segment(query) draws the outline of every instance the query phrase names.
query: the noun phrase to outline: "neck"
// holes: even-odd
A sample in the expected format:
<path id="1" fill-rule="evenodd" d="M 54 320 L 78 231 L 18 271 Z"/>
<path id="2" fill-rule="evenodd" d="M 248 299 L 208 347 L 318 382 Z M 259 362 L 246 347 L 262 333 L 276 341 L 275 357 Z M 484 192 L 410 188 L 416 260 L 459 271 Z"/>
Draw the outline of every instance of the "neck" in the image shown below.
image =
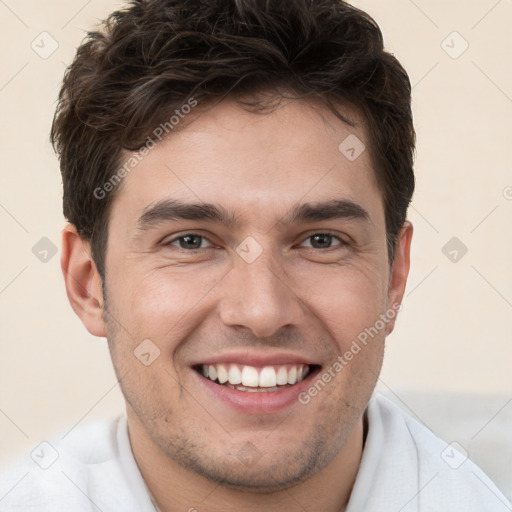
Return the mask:
<path id="1" fill-rule="evenodd" d="M 340 512 L 346 507 L 357 475 L 362 454 L 363 438 L 363 419 L 359 421 L 340 451 L 328 465 L 316 473 L 312 478 L 283 490 L 268 492 L 243 491 L 223 486 L 187 470 L 164 454 L 149 437 L 135 415 L 129 413 L 128 418 L 131 445 L 134 456 L 143 478 L 151 493 L 154 501 L 162 512 L 176 512 L 186 510 L 239 510 L 250 512 L 277 512 L 283 510 L 291 512 L 302 512 L 306 510 L 321 510 L 327 512 Z"/>

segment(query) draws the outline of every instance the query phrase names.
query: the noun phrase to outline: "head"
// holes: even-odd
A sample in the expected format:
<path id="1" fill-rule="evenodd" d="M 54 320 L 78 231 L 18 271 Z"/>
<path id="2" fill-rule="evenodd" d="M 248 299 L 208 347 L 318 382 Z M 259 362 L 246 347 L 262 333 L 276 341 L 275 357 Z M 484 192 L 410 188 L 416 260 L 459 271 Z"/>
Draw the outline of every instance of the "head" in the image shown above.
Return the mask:
<path id="1" fill-rule="evenodd" d="M 411 229 L 405 218 L 414 187 L 413 164 L 414 138 L 408 77 L 398 61 L 384 50 L 380 30 L 368 15 L 341 1 L 137 0 L 112 15 L 98 31 L 88 34 L 65 76 L 51 138 L 60 157 L 64 191 L 64 213 L 70 224 L 65 230 L 62 259 L 68 295 L 75 310 L 91 333 L 106 337 L 127 404 L 131 433 L 152 443 L 171 461 L 211 480 L 233 487 L 267 489 L 285 487 L 316 474 L 338 455 L 359 422 L 381 368 L 385 336 L 391 332 L 407 278 Z M 287 390 L 293 401 L 273 405 L 259 391 L 244 405 L 222 385 L 200 375 L 205 365 L 219 370 L 218 364 L 242 366 L 306 369 L 302 393 L 328 372 L 332 379 L 306 403 Z M 373 333 L 339 372 L 334 366 L 366 329 Z M 241 466 L 239 454 L 249 443 L 259 454 L 257 465 Z"/>

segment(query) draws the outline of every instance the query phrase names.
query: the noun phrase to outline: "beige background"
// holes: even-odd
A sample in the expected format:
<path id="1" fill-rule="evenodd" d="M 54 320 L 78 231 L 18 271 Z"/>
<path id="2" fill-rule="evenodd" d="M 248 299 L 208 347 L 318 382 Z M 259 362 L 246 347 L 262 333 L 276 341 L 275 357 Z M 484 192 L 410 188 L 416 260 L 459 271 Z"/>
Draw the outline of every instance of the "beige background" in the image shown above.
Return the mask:
<path id="1" fill-rule="evenodd" d="M 414 110 L 418 139 L 416 168 L 417 190 L 409 216 L 415 227 L 411 273 L 404 306 L 395 332 L 389 339 L 381 387 L 400 401 L 412 390 L 436 396 L 457 393 L 495 397 L 488 420 L 505 408 L 512 397 L 512 338 L 510 330 L 512 314 L 512 229 L 512 157 L 510 138 L 512 131 L 511 0 L 362 0 L 352 2 L 372 14 L 383 30 L 387 47 L 399 58 L 408 71 L 413 84 Z M 44 236 L 60 247 L 60 231 L 64 224 L 61 212 L 61 182 L 57 163 L 47 139 L 60 80 L 86 30 L 121 3 L 102 0 L 1 0 L 0 5 L 1 66 L 0 71 L 1 150 L 0 227 L 2 235 L 0 277 L 1 352 L 0 361 L 0 470 L 14 455 L 62 429 L 122 410 L 122 399 L 103 339 L 90 337 L 67 303 L 57 254 L 44 264 L 32 252 L 32 247 Z M 451 262 L 441 249 L 455 236 L 469 251 L 456 262 Z M 46 30 L 60 47 L 44 60 L 30 46 L 45 37 L 45 50 L 52 48 L 49 36 L 38 36 Z M 467 40 L 468 49 L 458 57 Z"/>

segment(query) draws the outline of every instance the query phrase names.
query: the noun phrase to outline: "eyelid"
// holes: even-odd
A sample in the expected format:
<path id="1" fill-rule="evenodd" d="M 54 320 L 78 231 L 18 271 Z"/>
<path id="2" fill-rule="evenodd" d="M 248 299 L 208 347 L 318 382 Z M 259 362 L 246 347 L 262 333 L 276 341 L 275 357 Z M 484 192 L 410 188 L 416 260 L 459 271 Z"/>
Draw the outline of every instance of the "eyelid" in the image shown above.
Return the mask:
<path id="1" fill-rule="evenodd" d="M 175 235 L 170 239 L 161 243 L 165 246 L 170 246 L 181 239 L 190 236 L 196 236 L 202 239 L 207 241 L 210 245 L 209 247 L 204 247 L 193 249 L 184 249 L 180 247 L 176 246 L 177 249 L 183 251 L 190 252 L 207 249 L 211 248 L 215 245 L 208 237 L 200 233 L 196 232 L 186 232 L 179 234 Z"/>
<path id="2" fill-rule="evenodd" d="M 333 249 L 337 247 L 341 247 L 349 245 L 349 241 L 345 240 L 340 233 L 334 232 L 327 230 L 316 231 L 312 232 L 303 238 L 299 245 L 303 244 L 307 240 L 317 235 L 327 235 L 337 239 L 340 242 L 338 246 L 330 247 L 326 249 L 319 249 L 311 247 L 307 247 L 316 250 L 326 250 Z"/>
<path id="3" fill-rule="evenodd" d="M 189 232 L 184 232 L 176 234 L 170 239 L 161 244 L 165 246 L 170 246 L 181 239 L 188 236 L 197 236 L 211 244 L 207 247 L 192 249 L 186 249 L 176 246 L 177 249 L 186 252 L 190 252 L 209 249 L 215 246 L 215 243 L 207 236 L 198 232 L 191 231 Z M 315 250 L 321 250 L 323 251 L 349 245 L 350 242 L 346 240 L 342 237 L 342 234 L 328 230 L 319 230 L 311 232 L 305 236 L 302 236 L 299 246 L 309 239 L 317 235 L 328 235 L 338 240 L 339 244 L 333 247 L 330 247 L 326 249 L 321 249 L 310 247 L 306 247 Z"/>

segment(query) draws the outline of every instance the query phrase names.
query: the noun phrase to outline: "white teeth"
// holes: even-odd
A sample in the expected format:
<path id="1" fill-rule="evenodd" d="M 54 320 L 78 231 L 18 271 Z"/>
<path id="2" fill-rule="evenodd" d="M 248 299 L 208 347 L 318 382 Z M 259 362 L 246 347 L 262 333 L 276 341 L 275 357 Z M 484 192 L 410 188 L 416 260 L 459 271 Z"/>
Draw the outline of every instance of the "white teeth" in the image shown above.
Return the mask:
<path id="1" fill-rule="evenodd" d="M 287 370 L 285 366 L 280 366 L 278 372 L 277 371 L 276 381 L 277 385 L 285 385 L 289 382 L 287 382 L 288 378 L 288 374 Z"/>
<path id="2" fill-rule="evenodd" d="M 253 367 L 248 366 L 244 366 L 242 372 L 241 379 L 243 386 L 258 387 L 259 383 L 259 378 L 257 369 Z M 232 382 L 229 383 L 233 384 Z"/>
<path id="3" fill-rule="evenodd" d="M 293 385 L 297 382 L 297 370 L 296 366 L 293 366 L 288 372 L 288 384 Z"/>
<path id="4" fill-rule="evenodd" d="M 229 364 L 214 364 L 212 365 L 202 365 L 201 370 L 203 375 L 213 381 L 217 381 L 221 384 L 225 384 L 231 387 L 236 386 L 245 388 L 242 391 L 253 391 L 253 388 L 263 388 L 267 389 L 278 390 L 278 386 L 293 385 L 304 380 L 309 373 L 309 367 L 304 364 L 268 366 L 260 368 L 245 365 Z"/>
<path id="5" fill-rule="evenodd" d="M 227 371 L 225 366 L 221 364 L 217 365 L 217 377 L 220 383 L 223 384 L 228 381 L 228 371 Z"/>
<path id="6" fill-rule="evenodd" d="M 268 366 L 263 368 L 260 374 L 259 379 L 259 387 L 276 387 L 276 374 L 275 370 L 272 366 Z"/>
<path id="7" fill-rule="evenodd" d="M 209 378 L 212 380 L 216 380 L 217 378 L 217 372 L 216 368 L 212 365 L 210 365 L 209 368 Z"/>
<path id="8" fill-rule="evenodd" d="M 241 373 L 237 365 L 232 364 L 231 366 L 230 364 L 228 375 L 228 379 L 230 384 L 235 385 L 239 384 L 242 382 Z"/>

